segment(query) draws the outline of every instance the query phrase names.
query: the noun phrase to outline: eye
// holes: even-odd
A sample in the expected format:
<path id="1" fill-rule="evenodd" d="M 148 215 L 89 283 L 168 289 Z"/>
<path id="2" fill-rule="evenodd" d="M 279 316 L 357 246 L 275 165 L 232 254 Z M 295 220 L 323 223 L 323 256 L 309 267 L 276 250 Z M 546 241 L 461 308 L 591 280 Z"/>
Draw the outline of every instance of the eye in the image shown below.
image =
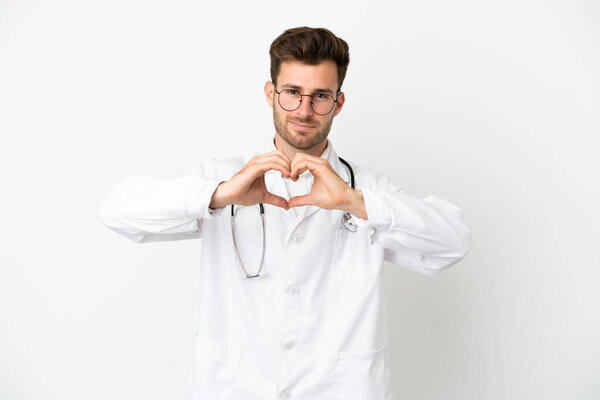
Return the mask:
<path id="1" fill-rule="evenodd" d="M 319 99 L 326 99 L 327 97 L 327 95 L 322 93 L 319 93 L 315 94 L 315 97 Z"/>
<path id="2" fill-rule="evenodd" d="M 297 92 L 295 90 L 291 89 L 287 89 L 286 91 L 290 94 L 295 95 Z"/>

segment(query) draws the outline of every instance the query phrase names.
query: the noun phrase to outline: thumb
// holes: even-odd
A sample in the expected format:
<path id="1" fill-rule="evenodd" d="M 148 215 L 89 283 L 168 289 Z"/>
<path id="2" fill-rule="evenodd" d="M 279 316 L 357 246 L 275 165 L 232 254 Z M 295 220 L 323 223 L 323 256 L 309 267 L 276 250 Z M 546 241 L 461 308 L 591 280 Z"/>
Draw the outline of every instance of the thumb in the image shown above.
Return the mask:
<path id="1" fill-rule="evenodd" d="M 310 194 L 306 194 L 308 195 L 297 196 L 293 197 L 288 201 L 289 207 L 294 207 L 308 205 L 312 205 L 313 203 Z"/>
<path id="2" fill-rule="evenodd" d="M 265 203 L 277 206 L 283 208 L 287 210 L 289 209 L 288 201 L 284 198 L 270 193 L 266 193 L 264 199 L 264 203 Z"/>

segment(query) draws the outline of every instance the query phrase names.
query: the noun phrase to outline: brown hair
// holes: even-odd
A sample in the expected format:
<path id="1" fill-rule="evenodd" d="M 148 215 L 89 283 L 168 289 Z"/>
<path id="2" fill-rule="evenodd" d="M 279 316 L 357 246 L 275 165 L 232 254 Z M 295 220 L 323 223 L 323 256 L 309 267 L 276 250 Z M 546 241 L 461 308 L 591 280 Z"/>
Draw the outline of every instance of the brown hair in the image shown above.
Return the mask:
<path id="1" fill-rule="evenodd" d="M 337 66 L 338 78 L 338 91 L 340 90 L 345 77 L 349 62 L 349 46 L 344 40 L 335 36 L 330 30 L 323 28 L 311 28 L 306 26 L 287 29 L 271 43 L 269 52 L 271 60 L 271 65 L 270 70 L 272 83 L 276 84 L 276 79 L 279 73 L 281 63 L 285 61 L 298 61 L 310 65 L 315 65 L 327 60 L 331 60 L 335 62 Z"/>

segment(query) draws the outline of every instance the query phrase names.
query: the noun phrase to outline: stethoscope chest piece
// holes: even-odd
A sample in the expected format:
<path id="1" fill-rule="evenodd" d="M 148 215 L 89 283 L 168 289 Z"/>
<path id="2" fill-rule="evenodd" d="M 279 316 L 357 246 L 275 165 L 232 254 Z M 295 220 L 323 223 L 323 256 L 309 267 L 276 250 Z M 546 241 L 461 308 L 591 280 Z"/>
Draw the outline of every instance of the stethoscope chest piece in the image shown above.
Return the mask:
<path id="1" fill-rule="evenodd" d="M 356 232 L 358 228 L 358 226 L 354 221 L 351 215 L 347 212 L 343 214 L 343 223 L 346 229 L 352 232 Z"/>

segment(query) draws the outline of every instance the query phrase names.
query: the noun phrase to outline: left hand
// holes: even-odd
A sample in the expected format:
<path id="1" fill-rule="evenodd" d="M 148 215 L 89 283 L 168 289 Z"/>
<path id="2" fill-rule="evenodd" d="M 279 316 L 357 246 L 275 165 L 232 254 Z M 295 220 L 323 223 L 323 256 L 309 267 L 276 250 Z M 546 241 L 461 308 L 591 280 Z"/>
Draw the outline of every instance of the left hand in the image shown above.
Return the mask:
<path id="1" fill-rule="evenodd" d="M 366 217 L 362 192 L 352 189 L 347 183 L 342 180 L 332 167 L 327 160 L 321 157 L 312 156 L 305 153 L 296 153 L 290 167 L 292 179 L 296 180 L 301 170 L 305 168 L 311 172 L 314 178 L 311 190 L 307 195 L 292 197 L 288 202 L 289 207 L 294 207 L 308 205 L 314 205 L 326 209 L 340 209 L 354 214 L 360 217 Z"/>

